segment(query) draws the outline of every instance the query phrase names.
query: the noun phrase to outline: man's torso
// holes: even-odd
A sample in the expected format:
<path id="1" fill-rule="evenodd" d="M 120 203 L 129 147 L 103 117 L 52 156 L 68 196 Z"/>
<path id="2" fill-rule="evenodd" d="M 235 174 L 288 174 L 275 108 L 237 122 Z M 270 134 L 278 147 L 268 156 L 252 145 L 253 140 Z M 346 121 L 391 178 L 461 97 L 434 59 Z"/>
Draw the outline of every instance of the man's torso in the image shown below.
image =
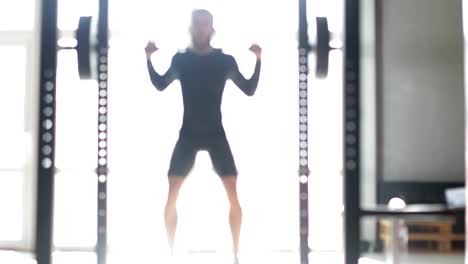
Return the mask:
<path id="1" fill-rule="evenodd" d="M 207 136 L 211 135 L 224 134 L 222 123 L 221 107 L 222 97 L 226 81 L 233 66 L 233 60 L 232 56 L 226 55 L 221 50 L 217 49 L 208 54 L 202 55 L 195 54 L 191 51 L 181 52 L 177 53 L 174 57 L 174 66 L 181 84 L 184 108 L 184 118 L 181 133 L 196 136 Z"/>

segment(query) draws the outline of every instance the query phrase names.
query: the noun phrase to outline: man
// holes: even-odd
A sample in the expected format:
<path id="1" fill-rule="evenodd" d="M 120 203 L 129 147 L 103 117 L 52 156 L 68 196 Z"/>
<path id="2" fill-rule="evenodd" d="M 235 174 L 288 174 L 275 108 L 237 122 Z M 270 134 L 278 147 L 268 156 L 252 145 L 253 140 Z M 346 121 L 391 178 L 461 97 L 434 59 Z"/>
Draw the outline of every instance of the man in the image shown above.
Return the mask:
<path id="1" fill-rule="evenodd" d="M 155 70 L 150 59 L 152 54 L 158 50 L 154 42 L 149 42 L 145 49 L 149 74 L 153 85 L 162 92 L 174 79 L 179 79 L 182 89 L 184 109 L 183 122 L 178 140 L 173 152 L 168 173 L 169 185 L 169 191 L 165 211 L 165 220 L 167 235 L 171 252 L 173 252 L 174 239 L 177 223 L 176 203 L 180 188 L 193 166 L 196 154 L 200 150 L 208 150 L 214 169 L 221 179 L 226 190 L 230 206 L 230 214 L 229 219 L 233 244 L 233 250 L 236 264 L 239 245 L 239 238 L 242 219 L 242 210 L 238 200 L 236 184 L 237 180 L 237 171 L 233 156 L 222 125 L 221 104 L 224 87 L 227 79 L 231 79 L 246 95 L 252 96 L 256 90 L 259 78 L 261 63 L 261 48 L 257 45 L 251 45 L 250 50 L 256 55 L 256 63 L 254 72 L 251 78 L 247 79 L 240 73 L 234 58 L 211 46 L 211 40 L 214 33 L 212 13 L 203 9 L 193 10 L 190 29 L 192 44 L 185 52 L 179 52 L 173 56 L 170 68 L 164 75 L 159 75 Z"/>

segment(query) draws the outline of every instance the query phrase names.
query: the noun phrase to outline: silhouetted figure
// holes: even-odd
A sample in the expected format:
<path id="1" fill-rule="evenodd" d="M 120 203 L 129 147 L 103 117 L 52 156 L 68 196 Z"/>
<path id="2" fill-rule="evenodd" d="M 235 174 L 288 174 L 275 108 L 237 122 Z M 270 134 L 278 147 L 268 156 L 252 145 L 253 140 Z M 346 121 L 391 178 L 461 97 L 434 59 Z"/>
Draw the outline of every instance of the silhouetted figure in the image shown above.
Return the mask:
<path id="1" fill-rule="evenodd" d="M 226 81 L 230 79 L 247 95 L 252 96 L 255 92 L 258 83 L 261 65 L 261 48 L 257 45 L 253 45 L 249 48 L 256 56 L 256 63 L 254 72 L 251 78 L 247 79 L 240 73 L 235 59 L 230 55 L 224 54 L 221 49 L 216 49 L 211 46 L 211 40 L 214 33 L 212 13 L 203 9 L 193 10 L 190 29 L 192 45 L 183 52 L 179 52 L 173 56 L 170 67 L 164 75 L 159 74 L 155 71 L 150 59 L 152 54 L 158 50 L 154 42 L 149 42 L 145 49 L 149 74 L 152 82 L 157 89 L 162 91 L 177 79 L 181 82 L 184 109 L 183 122 L 178 139 L 173 152 L 168 173 L 169 183 L 169 191 L 165 211 L 165 220 L 167 235 L 172 254 L 177 223 L 176 203 L 180 188 L 193 166 L 197 151 L 202 150 L 208 150 L 214 168 L 224 185 L 230 205 L 230 216 L 229 220 L 232 235 L 235 263 L 238 263 L 239 236 L 242 219 L 242 210 L 238 200 L 236 184 L 238 174 L 232 153 L 222 125 L 221 105 L 222 97 Z"/>

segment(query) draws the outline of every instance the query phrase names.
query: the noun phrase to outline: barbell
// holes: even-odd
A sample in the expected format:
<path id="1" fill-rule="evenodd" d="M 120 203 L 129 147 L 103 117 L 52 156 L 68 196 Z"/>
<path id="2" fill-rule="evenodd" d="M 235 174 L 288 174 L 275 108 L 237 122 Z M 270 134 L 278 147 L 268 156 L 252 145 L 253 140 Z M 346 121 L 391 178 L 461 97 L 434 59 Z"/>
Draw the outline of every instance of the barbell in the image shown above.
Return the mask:
<path id="1" fill-rule="evenodd" d="M 78 72 L 81 80 L 97 79 L 97 28 L 91 16 L 83 16 L 85 17 L 80 17 L 78 27 L 74 34 L 77 41 L 77 46 L 73 48 L 77 50 L 78 64 Z M 307 49 L 308 53 L 315 53 L 315 60 L 316 64 L 315 73 L 315 78 L 326 78 L 328 74 L 329 62 L 329 52 L 333 49 L 338 49 L 330 46 L 330 38 L 331 34 L 328 25 L 328 21 L 326 17 L 316 17 L 316 34 L 315 43 L 309 43 Z"/>

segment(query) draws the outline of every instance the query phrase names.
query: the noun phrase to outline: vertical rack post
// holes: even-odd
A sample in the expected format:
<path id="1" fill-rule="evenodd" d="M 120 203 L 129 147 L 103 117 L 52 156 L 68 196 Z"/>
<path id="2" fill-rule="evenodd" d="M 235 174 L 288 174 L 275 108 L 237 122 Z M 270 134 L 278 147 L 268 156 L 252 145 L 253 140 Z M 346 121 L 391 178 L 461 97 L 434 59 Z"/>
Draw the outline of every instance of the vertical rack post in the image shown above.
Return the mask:
<path id="1" fill-rule="evenodd" d="M 345 0 L 345 44 L 343 69 L 344 73 L 343 85 L 344 119 L 344 155 L 343 159 L 344 169 L 344 216 L 345 232 L 344 236 L 345 244 L 345 264 L 357 264 L 359 259 L 360 251 L 360 218 L 361 214 L 360 201 L 360 97 L 360 76 L 359 23 L 359 0 Z"/>
<path id="2" fill-rule="evenodd" d="M 42 0 L 41 25 L 41 45 L 40 62 L 38 122 L 37 175 L 36 229 L 35 250 L 36 260 L 38 264 L 48 264 L 52 263 L 53 234 L 53 216 L 54 184 L 55 156 L 55 123 L 56 101 L 56 79 L 57 57 L 57 0 Z"/>
<path id="3" fill-rule="evenodd" d="M 309 263 L 309 216 L 308 189 L 309 168 L 308 165 L 308 85 L 308 56 L 310 47 L 308 37 L 307 10 L 306 0 L 299 0 L 299 185 L 299 213 L 300 235 L 300 263 L 305 264 Z"/>
<path id="4" fill-rule="evenodd" d="M 106 264 L 107 248 L 107 195 L 108 161 L 107 141 L 108 135 L 108 78 L 108 0 L 99 0 L 98 26 L 97 39 L 97 58 L 98 100 L 98 160 L 97 171 L 98 193 L 97 230 L 97 264 Z"/>

